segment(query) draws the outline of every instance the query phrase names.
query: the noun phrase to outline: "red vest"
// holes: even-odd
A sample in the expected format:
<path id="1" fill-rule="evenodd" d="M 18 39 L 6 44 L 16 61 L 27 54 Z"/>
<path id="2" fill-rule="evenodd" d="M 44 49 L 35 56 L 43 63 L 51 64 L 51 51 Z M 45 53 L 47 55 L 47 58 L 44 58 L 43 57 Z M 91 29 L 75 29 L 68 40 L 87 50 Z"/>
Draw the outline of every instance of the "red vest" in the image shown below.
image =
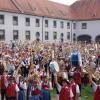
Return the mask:
<path id="1" fill-rule="evenodd" d="M 79 71 L 77 72 L 75 72 L 75 81 L 77 84 L 81 84 L 81 75 Z"/>
<path id="2" fill-rule="evenodd" d="M 6 96 L 11 97 L 15 97 L 16 95 L 16 89 L 15 91 L 16 87 L 16 84 L 15 83 L 10 86 L 9 84 L 8 87 L 6 89 Z"/>
<path id="3" fill-rule="evenodd" d="M 5 89 L 6 88 L 5 85 L 4 80 L 5 82 L 4 76 L 1 76 L 1 89 Z"/>
<path id="4" fill-rule="evenodd" d="M 41 93 L 41 91 L 37 88 L 33 91 L 32 89 L 32 95 L 40 95 Z"/>
<path id="5" fill-rule="evenodd" d="M 62 88 L 60 93 L 59 96 L 59 100 L 70 100 L 70 87 L 65 87 L 67 88 Z"/>
<path id="6" fill-rule="evenodd" d="M 100 55 L 98 55 L 98 58 L 100 58 Z"/>
<path id="7" fill-rule="evenodd" d="M 50 86 L 49 82 L 45 83 L 44 81 L 42 84 L 42 88 L 45 89 L 46 88 L 50 88 Z"/>
<path id="8" fill-rule="evenodd" d="M 98 86 L 94 96 L 94 100 L 100 100 L 100 86 Z"/>
<path id="9" fill-rule="evenodd" d="M 75 83 L 73 83 L 72 87 L 72 91 L 74 95 L 74 99 L 76 95 L 76 88 L 77 84 Z"/>

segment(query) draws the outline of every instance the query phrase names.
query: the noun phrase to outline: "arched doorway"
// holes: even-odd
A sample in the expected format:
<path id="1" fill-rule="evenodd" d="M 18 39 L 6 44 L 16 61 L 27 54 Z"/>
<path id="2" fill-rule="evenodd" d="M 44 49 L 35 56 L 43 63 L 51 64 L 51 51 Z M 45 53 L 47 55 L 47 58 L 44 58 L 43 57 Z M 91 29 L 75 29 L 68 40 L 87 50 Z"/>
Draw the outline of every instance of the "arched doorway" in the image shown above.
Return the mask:
<path id="1" fill-rule="evenodd" d="M 95 41 L 96 42 L 100 43 L 100 35 L 98 36 L 96 36 Z"/>
<path id="2" fill-rule="evenodd" d="M 87 35 L 81 35 L 77 37 L 77 41 L 85 42 L 86 40 L 87 43 L 91 43 L 91 36 Z"/>

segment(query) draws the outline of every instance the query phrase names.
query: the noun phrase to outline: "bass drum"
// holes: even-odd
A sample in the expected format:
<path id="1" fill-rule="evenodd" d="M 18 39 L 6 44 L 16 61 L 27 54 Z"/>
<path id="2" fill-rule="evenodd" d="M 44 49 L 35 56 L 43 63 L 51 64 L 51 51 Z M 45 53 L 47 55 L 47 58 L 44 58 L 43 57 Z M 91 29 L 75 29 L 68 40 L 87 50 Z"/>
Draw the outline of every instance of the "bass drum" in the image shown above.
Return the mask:
<path id="1" fill-rule="evenodd" d="M 59 72 L 59 66 L 57 62 L 55 61 L 51 61 L 49 66 L 52 73 L 53 72 L 54 73 Z"/>

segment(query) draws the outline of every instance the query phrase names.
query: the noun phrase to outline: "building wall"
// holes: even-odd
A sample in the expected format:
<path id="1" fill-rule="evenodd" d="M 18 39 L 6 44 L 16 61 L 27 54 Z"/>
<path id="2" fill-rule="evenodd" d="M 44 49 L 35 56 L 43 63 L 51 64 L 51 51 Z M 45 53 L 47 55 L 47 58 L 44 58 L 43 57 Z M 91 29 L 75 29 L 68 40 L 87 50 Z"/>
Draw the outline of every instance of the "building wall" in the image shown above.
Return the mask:
<path id="1" fill-rule="evenodd" d="M 83 35 L 85 35 L 83 34 L 88 35 L 92 37 L 92 41 L 95 41 L 96 36 L 100 35 L 100 20 L 96 20 L 92 21 L 78 21 L 77 24 L 77 29 L 76 30 L 77 36 Z M 87 29 L 82 29 L 82 23 L 87 23 Z"/>
<path id="2" fill-rule="evenodd" d="M 30 42 L 34 41 L 36 38 L 36 32 L 39 32 L 40 34 L 40 39 L 44 42 L 51 42 L 49 43 L 57 42 L 61 41 L 60 36 L 62 32 L 65 35 L 63 36 L 64 42 L 70 42 L 72 41 L 73 43 L 73 36 L 74 38 L 73 34 L 77 35 L 76 36 L 76 38 L 81 35 L 85 35 L 83 34 L 90 35 L 92 37 L 92 41 L 95 41 L 95 37 L 99 35 L 100 35 L 100 27 L 99 29 L 100 24 L 100 20 L 90 21 L 71 21 L 67 20 L 57 19 L 42 17 L 27 15 L 14 13 L 4 12 L 0 12 L 0 15 L 4 15 L 5 17 L 5 22 L 2 26 L 0 23 L 0 29 L 4 29 L 5 31 L 5 42 L 10 42 L 10 40 L 13 40 L 13 30 L 19 30 L 19 40 L 24 41 L 25 41 L 25 31 L 30 31 L 30 38 L 31 36 Z M 18 16 L 18 26 L 13 26 L 13 16 Z M 25 23 L 25 19 L 26 17 L 30 18 L 30 26 L 26 26 Z M 36 18 L 40 19 L 40 27 L 36 27 Z M 54 31 L 57 32 L 57 40 L 54 40 L 53 37 L 53 33 Z M 48 32 L 49 34 L 49 40 L 45 40 L 45 32 Z M 87 23 L 87 29 L 82 29 L 82 23 Z M 53 21 L 56 21 L 57 22 L 57 26 L 55 29 L 53 26 Z M 60 27 L 60 23 L 62 20 L 64 24 L 64 28 L 62 28 Z M 45 27 L 45 20 L 48 20 L 48 27 Z M 73 29 L 73 23 L 76 23 L 76 29 Z M 67 28 L 67 23 L 69 22 L 70 24 L 70 29 Z M 70 33 L 70 39 L 67 38 L 67 35 L 69 31 Z"/>
<path id="3" fill-rule="evenodd" d="M 35 27 L 35 19 L 38 18 L 40 19 L 40 26 L 42 26 L 42 18 L 41 17 L 33 16 L 18 14 L 12 13 L 0 12 L 1 15 L 2 13 L 5 17 L 5 21 L 4 25 L 0 25 L 0 29 L 4 29 L 5 31 L 5 42 L 10 42 L 10 40 L 13 40 L 13 30 L 19 30 L 19 40 L 24 41 L 25 41 L 25 31 L 29 30 L 31 34 L 31 41 L 35 40 L 36 36 L 35 37 L 36 33 L 37 32 L 42 33 L 42 28 L 40 27 Z M 18 26 L 13 26 L 13 22 L 12 17 L 14 16 L 18 16 Z M 25 18 L 28 17 L 30 18 L 30 26 L 26 26 L 25 23 Z M 40 33 L 40 38 L 42 41 L 42 36 Z"/>
<path id="4" fill-rule="evenodd" d="M 43 35 L 44 33 L 43 40 L 45 42 L 59 42 L 60 40 L 60 36 L 62 32 L 64 34 L 63 38 L 65 43 L 66 42 L 70 42 L 71 41 L 67 39 L 67 32 L 71 32 L 71 28 L 69 29 L 67 29 L 67 22 L 69 22 L 71 26 L 71 21 L 67 20 L 56 19 L 48 18 L 44 18 L 43 23 Z M 47 40 L 49 41 L 45 40 L 45 31 L 49 32 L 49 40 Z M 53 32 L 57 32 L 57 40 L 54 40 L 53 37 Z M 49 24 L 49 27 L 45 27 L 45 20 L 48 20 Z M 53 26 L 53 21 L 56 21 L 57 22 L 57 26 L 55 29 Z M 62 20 L 64 24 L 64 28 L 60 28 L 60 23 Z"/>
<path id="5" fill-rule="evenodd" d="M 36 39 L 36 32 L 39 32 L 40 34 L 40 39 L 45 42 L 59 42 L 60 40 L 60 34 L 63 33 L 64 35 L 64 42 L 68 42 L 72 41 L 69 39 L 68 41 L 67 36 L 67 32 L 71 32 L 71 28 L 69 29 L 67 29 L 67 22 L 70 22 L 70 26 L 71 25 L 71 21 L 66 20 L 56 19 L 41 17 L 28 15 L 20 14 L 12 13 L 4 12 L 0 12 L 0 14 L 5 16 L 4 23 L 5 21 L 4 25 L 0 25 L 0 29 L 4 29 L 5 31 L 5 42 L 10 42 L 10 40 L 13 40 L 13 30 L 18 30 L 19 32 L 19 40 L 24 41 L 25 41 L 25 31 L 28 30 L 30 31 L 31 35 L 31 40 L 30 40 L 31 42 Z M 13 26 L 13 16 L 18 16 L 18 26 Z M 30 26 L 26 26 L 25 23 L 25 19 L 26 17 L 30 18 Z M 40 27 L 36 27 L 35 24 L 36 26 L 35 22 L 36 18 L 40 19 Z M 45 31 L 49 32 L 49 40 L 45 40 Z M 53 40 L 53 33 L 54 31 L 57 32 L 57 40 Z M 57 26 L 55 29 L 53 26 L 53 22 L 54 20 L 57 21 Z M 45 19 L 49 20 L 48 21 L 49 27 L 45 27 Z M 63 21 L 64 25 L 64 28 L 60 28 L 60 21 Z"/>

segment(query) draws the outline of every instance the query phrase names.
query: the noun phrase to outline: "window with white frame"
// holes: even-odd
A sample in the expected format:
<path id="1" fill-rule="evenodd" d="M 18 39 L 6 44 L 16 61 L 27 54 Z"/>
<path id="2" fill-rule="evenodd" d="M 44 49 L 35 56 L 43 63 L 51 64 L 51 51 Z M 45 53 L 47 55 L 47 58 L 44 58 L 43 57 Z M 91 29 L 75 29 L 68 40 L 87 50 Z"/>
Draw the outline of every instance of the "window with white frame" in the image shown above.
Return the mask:
<path id="1" fill-rule="evenodd" d="M 26 26 L 30 26 L 30 18 L 26 18 L 25 20 L 26 24 Z"/>
<path id="2" fill-rule="evenodd" d="M 36 39 L 39 39 L 40 37 L 40 33 L 38 32 L 36 32 Z"/>
<path id="3" fill-rule="evenodd" d="M 70 40 L 70 32 L 67 32 L 67 39 Z"/>
<path id="4" fill-rule="evenodd" d="M 45 20 L 45 27 L 48 27 L 48 20 Z"/>
<path id="5" fill-rule="evenodd" d="M 70 22 L 67 22 L 67 29 L 70 29 Z"/>
<path id="6" fill-rule="evenodd" d="M 73 41 L 76 41 L 76 34 L 74 32 L 73 37 Z"/>
<path id="7" fill-rule="evenodd" d="M 4 24 L 4 15 L 0 15 L 0 24 Z"/>
<path id="8" fill-rule="evenodd" d="M 82 29 L 87 29 L 87 23 L 82 23 Z"/>
<path id="9" fill-rule="evenodd" d="M 25 34 L 25 36 L 26 40 L 30 40 L 30 31 L 26 31 Z"/>
<path id="10" fill-rule="evenodd" d="M 57 38 L 57 32 L 53 32 L 53 40 L 56 40 Z"/>
<path id="11" fill-rule="evenodd" d="M 5 41 L 5 30 L 0 30 L 0 41 Z"/>
<path id="12" fill-rule="evenodd" d="M 13 40 L 18 40 L 19 36 L 19 34 L 18 30 L 13 30 Z"/>
<path id="13" fill-rule="evenodd" d="M 49 40 L 49 32 L 46 31 L 45 34 L 45 40 Z"/>
<path id="14" fill-rule="evenodd" d="M 60 35 L 61 42 L 63 43 L 64 39 L 64 34 L 62 32 Z"/>
<path id="15" fill-rule="evenodd" d="M 36 19 L 36 27 L 40 27 L 40 19 Z"/>
<path id="16" fill-rule="evenodd" d="M 13 25 L 16 26 L 18 25 L 18 17 L 17 16 L 13 16 Z"/>
<path id="17" fill-rule="evenodd" d="M 53 23 L 53 27 L 56 28 L 57 27 L 57 23 L 54 19 Z"/>
<path id="18" fill-rule="evenodd" d="M 64 24 L 62 20 L 60 23 L 60 28 L 64 28 Z"/>
<path id="19" fill-rule="evenodd" d="M 76 29 L 76 23 L 73 23 L 73 29 Z"/>

